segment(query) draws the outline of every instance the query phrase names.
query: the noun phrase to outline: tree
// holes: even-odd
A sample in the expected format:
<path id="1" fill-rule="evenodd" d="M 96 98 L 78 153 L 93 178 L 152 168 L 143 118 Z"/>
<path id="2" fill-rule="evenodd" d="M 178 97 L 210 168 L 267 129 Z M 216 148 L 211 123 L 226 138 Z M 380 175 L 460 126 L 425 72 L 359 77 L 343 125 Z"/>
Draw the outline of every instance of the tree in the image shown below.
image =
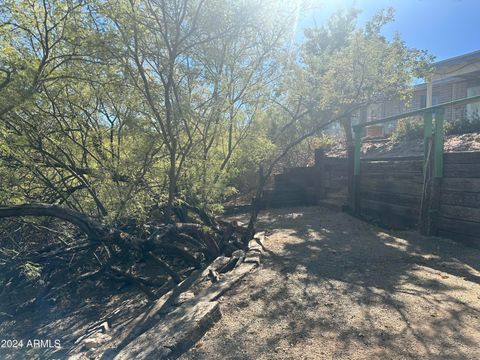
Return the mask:
<path id="1" fill-rule="evenodd" d="M 341 123 L 344 128 L 348 157 L 353 158 L 352 119 L 361 109 L 373 104 L 401 97 L 408 97 L 412 90 L 413 79 L 426 76 L 431 58 L 425 51 L 408 48 L 397 34 L 391 41 L 381 35 L 381 30 L 384 25 L 393 20 L 393 10 L 382 11 L 375 16 L 363 27 L 357 27 L 356 22 L 359 11 L 353 9 L 334 14 L 325 26 L 305 30 L 305 42 L 299 48 L 300 58 L 298 62 L 293 61 L 295 54 L 284 56 L 283 78 L 275 92 L 276 96 L 271 99 L 272 106 L 270 110 L 271 124 L 270 138 L 276 149 L 262 166 L 249 227 L 252 233 L 261 200 L 263 188 L 279 163 L 297 146 L 307 139 L 320 134 L 322 130 L 336 123 Z"/>
<path id="2" fill-rule="evenodd" d="M 46 0 L 42 2 L 9 2 L 4 14 L 3 43 L 8 45 L 4 58 L 5 68 L 19 60 L 12 53 L 22 53 L 26 60 L 15 68 L 32 67 L 26 74 L 41 74 L 31 78 L 6 73 L 2 86 L 4 105 L 0 135 L 4 144 L 0 150 L 2 203 L 15 203 L 37 201 L 60 204 L 107 221 L 117 220 L 135 213 L 136 217 L 146 216 L 150 209 L 164 202 L 170 210 L 178 198 L 211 209 L 235 189 L 250 165 L 256 166 L 263 152 L 265 126 L 260 124 L 268 97 L 279 74 L 278 54 L 292 28 L 276 2 L 246 2 L 242 4 L 217 1 L 100 1 L 69 6 Z M 20 94 L 21 87 L 34 82 L 34 90 Z M 256 158 L 246 156 L 253 147 L 258 149 Z M 41 55 L 48 55 L 40 70 L 34 65 L 42 62 Z"/>
<path id="3" fill-rule="evenodd" d="M 4 66 L 12 69 L 11 81 L 4 87 L 0 134 L 5 146 L 1 149 L 0 158 L 10 170 L 5 177 L 10 180 L 1 183 L 2 194 L 6 194 L 6 203 L 41 201 L 66 205 L 90 215 L 105 216 L 113 209 L 112 219 L 122 213 L 127 198 L 131 201 L 133 188 L 145 185 L 143 177 L 152 157 L 158 150 L 148 140 L 149 135 L 139 131 L 142 121 L 132 122 L 135 97 L 123 97 L 129 90 L 122 74 L 111 60 L 106 57 L 102 47 L 100 32 L 91 21 L 91 9 L 83 2 L 65 4 L 54 1 L 9 2 L 3 15 L 2 38 L 6 47 Z M 113 189 L 119 190 L 115 196 L 111 196 L 112 183 L 116 185 Z M 138 141 L 137 145 L 132 143 L 133 135 Z"/>
<path id="4" fill-rule="evenodd" d="M 261 6 L 257 3 L 238 4 L 220 1 L 166 1 L 148 0 L 144 2 L 107 2 L 99 9 L 111 25 L 111 31 L 118 37 L 111 52 L 122 64 L 143 101 L 144 111 L 158 135 L 158 141 L 162 143 L 168 155 L 167 172 L 168 176 L 167 207 L 171 207 L 176 195 L 180 193 L 179 180 L 187 165 L 200 164 L 201 169 L 197 174 L 201 179 L 201 189 L 203 202 L 209 187 L 214 186 L 220 181 L 234 152 L 249 133 L 249 129 L 258 110 L 263 104 L 264 93 L 276 66 L 272 57 L 282 44 L 287 27 L 278 21 L 269 26 L 264 22 L 269 3 Z"/>
<path id="5" fill-rule="evenodd" d="M 408 99 L 412 92 L 412 79 L 426 77 L 432 59 L 426 51 L 408 48 L 397 33 L 390 41 L 381 34 L 382 27 L 394 19 L 393 8 L 377 13 L 364 27 L 355 26 L 359 11 L 353 9 L 335 14 L 325 26 L 305 30 L 306 40 L 301 50 L 301 58 L 305 68 L 305 82 L 302 87 L 315 90 L 305 95 L 312 111 L 327 109 L 336 113 L 345 112 L 345 116 L 342 120 L 347 148 L 351 148 L 352 142 L 351 126 L 353 117 L 357 116 L 360 109 L 365 109 L 370 105 L 400 98 Z"/>
<path id="6" fill-rule="evenodd" d="M 66 64 L 79 58 L 78 50 L 80 46 L 81 32 L 78 27 L 81 22 L 82 1 L 65 2 L 52 0 L 18 0 L 5 0 L 2 5 L 0 12 L 0 43 L 2 50 L 0 57 L 0 118 L 7 122 L 4 115 L 39 92 L 46 83 L 52 82 L 70 75 L 62 72 Z"/>

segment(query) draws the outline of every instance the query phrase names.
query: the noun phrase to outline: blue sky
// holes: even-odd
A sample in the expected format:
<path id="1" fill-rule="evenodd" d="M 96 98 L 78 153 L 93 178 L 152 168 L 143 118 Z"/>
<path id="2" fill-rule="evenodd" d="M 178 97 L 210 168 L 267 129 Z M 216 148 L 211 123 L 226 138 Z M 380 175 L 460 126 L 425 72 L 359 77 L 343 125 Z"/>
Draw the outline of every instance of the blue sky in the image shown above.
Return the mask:
<path id="1" fill-rule="evenodd" d="M 395 32 L 399 32 L 403 40 L 411 47 L 426 49 L 440 60 L 470 52 L 480 49 L 480 0 L 317 0 L 315 8 L 302 15 L 297 28 L 297 40 L 301 39 L 301 29 L 323 23 L 332 13 L 341 8 L 347 8 L 353 5 L 357 8 L 362 10 L 359 20 L 360 24 L 365 23 L 380 9 L 390 7 L 395 8 L 395 22 L 386 25 L 383 32 L 386 37 L 392 36 Z"/>

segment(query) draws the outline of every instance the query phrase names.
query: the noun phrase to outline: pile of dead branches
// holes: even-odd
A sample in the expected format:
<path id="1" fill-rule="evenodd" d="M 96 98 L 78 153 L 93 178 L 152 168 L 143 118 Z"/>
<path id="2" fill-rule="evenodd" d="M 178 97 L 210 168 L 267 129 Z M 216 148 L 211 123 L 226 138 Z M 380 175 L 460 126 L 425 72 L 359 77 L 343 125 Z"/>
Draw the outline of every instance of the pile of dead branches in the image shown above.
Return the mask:
<path id="1" fill-rule="evenodd" d="M 218 220 L 201 209 L 183 203 L 174 207 L 172 219 L 169 223 L 150 221 L 139 225 L 132 221 L 116 226 L 106 225 L 74 210 L 49 204 L 33 204 L 5 207 L 0 207 L 0 264 L 3 273 L 0 294 L 5 307 L 7 302 L 12 313 L 42 302 L 58 298 L 62 292 L 68 291 L 87 280 L 94 281 L 96 287 L 101 283 L 136 287 L 152 300 L 162 295 L 189 275 L 193 270 L 204 268 L 220 255 L 231 255 L 235 250 L 246 248 L 246 228 L 233 223 Z M 16 290 L 32 286 L 38 287 L 31 299 L 24 299 L 20 305 Z"/>

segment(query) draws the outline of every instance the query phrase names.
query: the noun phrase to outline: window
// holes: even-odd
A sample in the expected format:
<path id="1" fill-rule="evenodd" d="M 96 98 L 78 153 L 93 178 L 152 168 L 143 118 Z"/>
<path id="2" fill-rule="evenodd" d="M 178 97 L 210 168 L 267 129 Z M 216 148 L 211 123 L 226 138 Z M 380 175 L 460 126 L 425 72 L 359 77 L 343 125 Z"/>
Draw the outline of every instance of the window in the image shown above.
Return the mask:
<path id="1" fill-rule="evenodd" d="M 426 108 L 426 103 L 427 96 L 425 95 L 420 95 L 420 108 Z M 437 94 L 432 94 L 432 106 L 439 104 L 439 95 Z"/>
<path id="2" fill-rule="evenodd" d="M 420 108 L 425 108 L 426 106 L 426 95 L 420 95 Z"/>
<path id="3" fill-rule="evenodd" d="M 377 120 L 382 118 L 382 104 L 372 104 L 368 107 L 367 112 L 367 121 Z"/>
<path id="4" fill-rule="evenodd" d="M 466 108 L 466 112 L 467 118 L 471 118 L 480 115 L 480 102 L 475 103 L 467 104 Z M 480 95 L 480 85 L 469 87 L 467 89 L 467 97 L 477 96 Z"/>

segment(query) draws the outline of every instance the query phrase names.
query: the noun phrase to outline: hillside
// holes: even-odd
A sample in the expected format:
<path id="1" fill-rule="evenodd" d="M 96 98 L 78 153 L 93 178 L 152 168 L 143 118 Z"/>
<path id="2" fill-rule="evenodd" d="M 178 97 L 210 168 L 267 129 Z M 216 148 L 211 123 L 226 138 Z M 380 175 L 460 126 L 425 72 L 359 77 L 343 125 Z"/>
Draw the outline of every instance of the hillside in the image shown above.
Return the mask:
<path id="1" fill-rule="evenodd" d="M 368 157 L 382 157 L 405 156 L 414 156 L 423 154 L 423 139 L 403 140 L 399 142 L 394 142 L 389 139 L 373 139 L 363 141 L 362 152 L 363 156 Z M 472 133 L 459 135 L 452 135 L 446 136 L 444 146 L 445 152 L 472 151 L 480 151 L 480 133 L 476 133 Z M 344 144 L 338 144 L 326 153 L 327 156 L 336 157 L 345 157 L 346 153 Z"/>

